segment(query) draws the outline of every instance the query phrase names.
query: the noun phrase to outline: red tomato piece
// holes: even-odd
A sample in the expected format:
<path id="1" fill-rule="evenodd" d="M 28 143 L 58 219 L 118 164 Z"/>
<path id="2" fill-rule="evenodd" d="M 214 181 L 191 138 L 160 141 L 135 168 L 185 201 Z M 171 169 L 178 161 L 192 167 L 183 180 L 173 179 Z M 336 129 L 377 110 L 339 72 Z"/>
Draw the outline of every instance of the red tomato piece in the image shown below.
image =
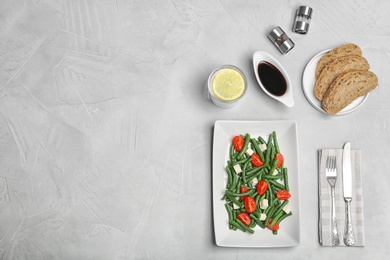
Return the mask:
<path id="1" fill-rule="evenodd" d="M 242 212 L 243 213 L 239 213 L 237 216 L 238 218 L 244 225 L 249 226 L 251 224 L 251 220 L 250 216 L 246 213 Z"/>
<path id="2" fill-rule="evenodd" d="M 268 188 L 268 183 L 266 181 L 262 180 L 258 182 L 257 187 L 257 192 L 259 195 L 263 195 L 266 191 Z"/>
<path id="3" fill-rule="evenodd" d="M 255 211 L 256 209 L 256 202 L 254 198 L 250 196 L 246 196 L 244 200 L 244 202 L 245 210 L 249 213 L 251 213 Z"/>
<path id="4" fill-rule="evenodd" d="M 240 189 L 240 193 L 243 193 L 248 192 L 249 189 L 247 187 L 243 186 L 241 186 Z M 245 196 L 241 196 L 240 199 L 243 200 L 247 197 Z"/>
<path id="5" fill-rule="evenodd" d="M 290 198 L 291 196 L 291 195 L 288 191 L 284 190 L 278 190 L 276 194 L 276 197 L 280 200 L 286 200 Z"/>
<path id="6" fill-rule="evenodd" d="M 241 136 L 235 136 L 232 141 L 233 145 L 235 149 L 236 150 L 240 152 L 243 148 L 245 141 L 245 139 Z"/>
<path id="7" fill-rule="evenodd" d="M 284 162 L 284 158 L 282 154 L 278 153 L 277 154 L 276 152 L 275 157 L 278 161 L 277 166 L 276 164 L 276 168 L 280 168 Z"/>
<path id="8" fill-rule="evenodd" d="M 251 155 L 252 161 L 251 160 L 252 165 L 256 167 L 260 167 L 260 166 L 264 165 L 264 163 L 261 159 L 259 155 L 254 153 L 254 154 Z"/>
<path id="9" fill-rule="evenodd" d="M 272 226 L 270 226 L 271 221 L 272 223 L 272 219 L 271 217 L 266 227 L 273 231 L 275 231 L 279 230 L 279 223 L 277 222 Z"/>

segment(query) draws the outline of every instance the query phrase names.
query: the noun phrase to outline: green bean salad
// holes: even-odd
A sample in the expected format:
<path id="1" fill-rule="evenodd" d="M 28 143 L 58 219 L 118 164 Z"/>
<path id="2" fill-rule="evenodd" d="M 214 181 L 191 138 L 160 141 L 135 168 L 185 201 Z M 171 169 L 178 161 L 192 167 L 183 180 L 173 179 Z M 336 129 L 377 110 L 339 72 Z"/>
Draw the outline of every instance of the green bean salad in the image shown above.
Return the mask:
<path id="1" fill-rule="evenodd" d="M 291 196 L 288 181 L 288 171 L 284 164 L 284 157 L 280 150 L 276 133 L 274 130 L 269 136 L 267 142 L 260 136 L 256 138 L 252 137 L 247 133 L 244 135 L 238 135 L 233 138 L 230 146 L 229 157 L 226 167 L 227 178 L 226 189 L 223 198 L 229 221 L 229 228 L 232 230 L 239 230 L 253 234 L 256 225 L 263 229 L 268 228 L 276 235 L 279 229 L 280 223 L 287 217 L 291 216 L 292 212 L 289 204 L 289 200 Z"/>

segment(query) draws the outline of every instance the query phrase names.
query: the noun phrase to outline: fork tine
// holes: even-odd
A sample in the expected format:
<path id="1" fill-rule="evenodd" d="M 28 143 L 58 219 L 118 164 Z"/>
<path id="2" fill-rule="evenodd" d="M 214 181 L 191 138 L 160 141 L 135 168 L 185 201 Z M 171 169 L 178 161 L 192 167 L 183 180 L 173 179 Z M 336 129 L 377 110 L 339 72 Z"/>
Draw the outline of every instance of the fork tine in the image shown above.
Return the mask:
<path id="1" fill-rule="evenodd" d="M 326 162 L 326 168 L 329 169 L 330 168 L 331 158 L 332 157 L 328 156 Z"/>
<path id="2" fill-rule="evenodd" d="M 333 161 L 332 165 L 332 169 L 335 170 L 336 168 L 336 156 L 332 156 L 332 163 Z"/>

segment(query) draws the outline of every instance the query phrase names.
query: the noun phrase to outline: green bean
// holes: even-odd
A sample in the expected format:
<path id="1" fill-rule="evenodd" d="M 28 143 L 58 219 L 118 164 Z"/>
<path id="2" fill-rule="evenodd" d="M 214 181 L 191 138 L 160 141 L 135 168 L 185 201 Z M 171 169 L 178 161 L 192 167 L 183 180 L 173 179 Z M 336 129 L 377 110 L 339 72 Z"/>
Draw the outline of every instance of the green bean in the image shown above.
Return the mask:
<path id="1" fill-rule="evenodd" d="M 238 220 L 239 221 L 235 220 L 231 220 L 228 222 L 237 228 L 244 232 L 246 232 L 246 231 L 239 223 L 241 222 Z"/>
<path id="2" fill-rule="evenodd" d="M 247 172 L 247 175 L 250 175 L 256 173 L 256 172 L 261 170 L 263 168 L 261 167 L 255 167 L 253 168 Z"/>
<path id="3" fill-rule="evenodd" d="M 288 172 L 287 168 L 283 168 L 284 180 L 284 188 L 286 191 L 290 191 L 289 187 L 288 176 Z"/>
<path id="4" fill-rule="evenodd" d="M 269 211 L 266 218 L 265 223 L 268 223 L 270 218 L 276 210 L 278 208 L 276 206 L 272 206 L 272 207 Z"/>
<path id="5" fill-rule="evenodd" d="M 265 210 L 264 213 L 268 215 L 268 214 L 271 210 L 273 208 L 272 204 L 273 203 L 269 201 L 269 205 L 268 206 Z"/>
<path id="6" fill-rule="evenodd" d="M 248 183 L 254 179 L 254 178 L 258 178 L 256 179 L 260 180 L 263 172 L 263 169 L 259 170 L 258 172 L 256 172 L 252 175 L 247 178 L 247 183 Z"/>
<path id="7" fill-rule="evenodd" d="M 287 214 L 282 215 L 279 219 L 279 225 L 282 221 L 283 220 L 288 217 L 292 215 L 292 212 L 290 212 Z"/>
<path id="8" fill-rule="evenodd" d="M 226 189 L 230 189 L 232 184 L 232 172 L 231 172 L 229 167 L 228 166 L 224 169 L 226 169 L 227 175 Z"/>
<path id="9" fill-rule="evenodd" d="M 242 149 L 238 154 L 236 158 L 239 160 L 240 160 L 243 155 L 246 151 L 250 140 L 250 135 L 247 133 L 245 136 L 245 140 L 244 145 Z"/>
<path id="10" fill-rule="evenodd" d="M 266 197 L 269 203 L 269 206 L 272 202 L 272 197 L 270 196 L 272 196 L 270 191 L 269 190 L 268 188 L 266 192 L 267 193 Z"/>
<path id="11" fill-rule="evenodd" d="M 236 164 L 243 164 L 247 162 L 247 161 L 251 161 L 251 158 L 246 158 L 242 159 L 240 161 L 236 161 Z"/>
<path id="12" fill-rule="evenodd" d="M 271 210 L 272 206 L 268 206 L 264 211 L 264 213 L 268 215 L 268 212 Z"/>
<path id="13" fill-rule="evenodd" d="M 266 161 L 265 160 L 264 156 L 255 139 L 251 139 L 252 147 L 253 147 L 255 152 L 257 153 L 255 154 L 258 154 L 262 162 Z"/>
<path id="14" fill-rule="evenodd" d="M 275 205 L 276 203 L 280 202 L 278 198 L 276 196 L 273 200 L 272 205 Z M 279 204 L 280 206 L 280 203 Z"/>
<path id="15" fill-rule="evenodd" d="M 253 220 L 249 226 L 249 228 L 253 229 L 256 225 L 257 223 L 254 221 Z"/>
<path id="16" fill-rule="evenodd" d="M 283 189 L 285 188 L 284 185 L 277 182 L 273 180 L 268 180 L 268 183 L 272 185 L 274 188 Z"/>
<path id="17" fill-rule="evenodd" d="M 270 202 L 272 206 L 272 202 L 274 197 L 274 191 L 272 186 L 270 182 L 271 180 L 266 181 L 268 182 L 269 198 L 269 204 Z"/>
<path id="18" fill-rule="evenodd" d="M 258 141 L 254 138 L 251 138 L 250 142 L 253 149 L 252 150 L 257 153 L 257 152 L 259 149 Z"/>
<path id="19" fill-rule="evenodd" d="M 245 183 L 247 182 L 246 179 L 246 168 L 247 168 L 249 163 L 250 163 L 249 159 L 247 162 L 246 161 L 243 167 L 241 175 L 243 179 L 244 184 Z"/>
<path id="20" fill-rule="evenodd" d="M 232 172 L 232 177 L 231 184 L 229 190 L 235 191 L 234 190 L 236 186 L 237 179 L 237 175 L 234 171 L 230 171 Z"/>
<path id="21" fill-rule="evenodd" d="M 238 200 L 234 197 L 229 195 L 226 195 L 232 202 L 241 208 L 243 207 L 243 202 L 242 202 Z"/>
<path id="22" fill-rule="evenodd" d="M 251 214 L 257 217 L 258 218 L 260 218 L 260 213 L 255 211 L 255 212 L 250 213 L 251 216 Z"/>
<path id="23" fill-rule="evenodd" d="M 239 220 L 237 221 L 236 219 L 237 224 L 238 224 L 246 231 L 247 231 L 252 234 L 255 232 L 250 228 L 244 224 Z"/>
<path id="24" fill-rule="evenodd" d="M 258 219 L 258 217 L 254 214 L 253 213 L 249 214 L 249 215 L 253 221 L 257 224 L 262 228 L 264 229 L 265 227 L 264 223 Z"/>
<path id="25" fill-rule="evenodd" d="M 236 193 L 229 190 L 226 190 L 226 194 L 232 196 L 236 197 L 247 196 L 251 196 L 257 191 L 253 189 L 249 189 L 247 192 L 243 193 Z"/>
<path id="26" fill-rule="evenodd" d="M 270 179 L 283 179 L 284 177 L 284 175 L 282 174 L 279 174 L 275 175 L 265 175 L 264 174 L 263 179 L 269 180 Z"/>
<path id="27" fill-rule="evenodd" d="M 232 219 L 235 220 L 237 219 L 238 211 L 237 209 L 233 209 L 232 211 L 233 215 Z"/>
<path id="28" fill-rule="evenodd" d="M 266 144 L 265 140 L 260 136 L 258 136 L 258 141 L 262 144 Z"/>
<path id="29" fill-rule="evenodd" d="M 233 144 L 231 144 L 230 147 L 229 154 L 230 160 L 234 160 L 235 158 L 235 149 Z"/>
<path id="30" fill-rule="evenodd" d="M 275 169 L 276 169 L 276 164 L 277 166 L 278 161 L 277 159 L 273 159 L 272 162 L 271 166 L 268 173 L 270 175 L 272 175 Z"/>
<path id="31" fill-rule="evenodd" d="M 273 226 L 277 221 L 278 223 L 279 218 L 283 215 L 284 212 L 279 212 L 276 216 L 274 213 L 275 216 L 272 220 L 270 224 L 270 226 Z"/>
<path id="32" fill-rule="evenodd" d="M 270 213 L 270 211 L 274 208 L 279 206 L 275 204 L 279 201 L 278 200 L 277 198 L 273 199 L 275 200 L 269 201 L 269 205 L 266 210 L 267 215 L 269 215 L 268 213 Z"/>
<path id="33" fill-rule="evenodd" d="M 272 163 L 275 155 L 275 150 L 274 145 L 273 147 L 272 145 L 270 150 L 268 162 L 271 163 Z"/>
<path id="34" fill-rule="evenodd" d="M 273 217 L 277 215 L 281 212 L 282 212 L 283 208 L 290 202 L 287 200 L 284 201 L 284 202 L 279 205 L 277 209 L 271 217 Z"/>
<path id="35" fill-rule="evenodd" d="M 236 185 L 236 191 L 235 189 L 236 193 L 238 193 L 240 192 L 241 183 L 240 179 L 238 179 Z"/>
<path id="36" fill-rule="evenodd" d="M 257 194 L 256 193 L 255 199 L 256 205 L 256 209 L 259 209 L 260 204 L 260 200 L 261 196 Z"/>
<path id="37" fill-rule="evenodd" d="M 225 203 L 225 207 L 228 213 L 229 221 L 233 219 L 233 215 L 231 207 L 229 204 L 230 203 Z M 230 223 L 230 229 L 232 229 L 232 225 Z"/>
<path id="38" fill-rule="evenodd" d="M 265 160 L 264 164 L 267 165 L 269 164 L 269 160 L 272 147 L 272 143 L 270 140 L 267 145 L 266 155 L 265 156 Z"/>
<path id="39" fill-rule="evenodd" d="M 274 130 L 272 134 L 273 139 L 273 143 L 274 143 L 276 153 L 280 153 L 279 145 L 278 142 L 277 138 L 276 133 Z"/>

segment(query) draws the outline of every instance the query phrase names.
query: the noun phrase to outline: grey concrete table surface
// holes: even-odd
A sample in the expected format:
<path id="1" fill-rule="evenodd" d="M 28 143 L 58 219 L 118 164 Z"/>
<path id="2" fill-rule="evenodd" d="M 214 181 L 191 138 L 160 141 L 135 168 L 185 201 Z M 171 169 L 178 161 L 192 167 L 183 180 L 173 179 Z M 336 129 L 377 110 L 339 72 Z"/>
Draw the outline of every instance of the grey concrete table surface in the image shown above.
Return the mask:
<path id="1" fill-rule="evenodd" d="M 1 0 L 0 5 L 0 259 L 252 259 L 389 259 L 390 226 L 388 194 L 390 186 L 390 44 L 390 1 L 367 1 L 127 1 L 123 0 L 45 1 Z M 296 120 L 298 128 L 301 222 L 301 238 L 299 247 L 270 249 L 226 248 L 216 246 L 213 229 L 211 176 L 213 129 L 214 121 L 221 120 Z M 364 198 L 366 247 L 358 248 L 323 248 L 318 241 L 317 151 L 322 148 L 341 148 L 345 141 L 350 141 L 353 149 L 361 149 Z M 379 85 L 356 112 L 340 117 L 331 117 L 316 111 L 306 100 L 301 89 L 301 76 L 307 62 L 319 52 L 348 42 L 358 43 L 379 80 Z M 257 85 L 251 63 L 253 53 L 259 50 L 266 51 L 275 57 L 289 73 L 293 87 L 295 106 L 288 108 L 266 96 Z M 221 109 L 210 103 L 204 90 L 210 71 L 223 64 L 240 66 L 248 78 L 248 91 L 241 103 L 233 109 Z M 286 55 L 280 54 L 266 36 L 274 26 L 281 26 L 297 45 Z M 291 30 L 297 6 L 311 5 L 314 11 L 308 35 L 295 34 Z"/>

